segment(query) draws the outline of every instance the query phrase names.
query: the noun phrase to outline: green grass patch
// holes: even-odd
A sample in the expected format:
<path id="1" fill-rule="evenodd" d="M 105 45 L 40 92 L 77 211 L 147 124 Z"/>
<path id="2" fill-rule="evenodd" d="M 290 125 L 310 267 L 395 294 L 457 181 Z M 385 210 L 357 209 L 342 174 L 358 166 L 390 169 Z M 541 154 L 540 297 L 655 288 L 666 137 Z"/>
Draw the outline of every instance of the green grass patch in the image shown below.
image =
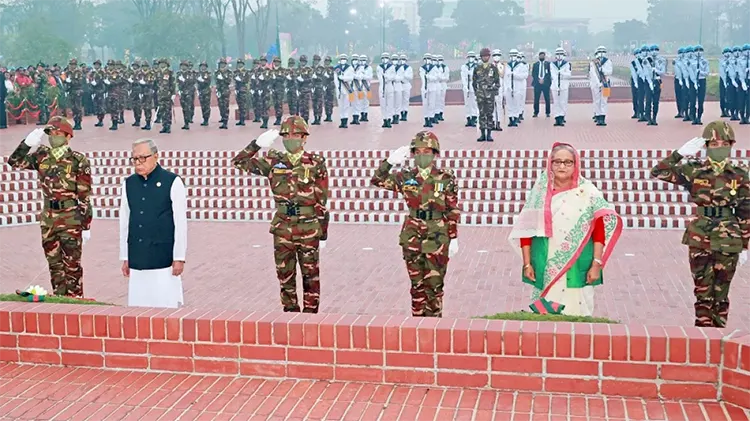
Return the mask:
<path id="1" fill-rule="evenodd" d="M 544 315 L 531 312 L 521 311 L 516 312 L 499 313 L 492 315 L 484 316 L 479 318 L 494 320 L 505 320 L 530 321 L 563 322 L 586 323 L 595 323 L 618 324 L 621 322 L 600 317 L 578 316 L 562 315 L 546 314 Z"/>
<path id="2" fill-rule="evenodd" d="M 47 296 L 43 303 L 58 304 L 73 304 L 96 305 L 114 305 L 114 304 L 95 301 L 91 300 L 87 300 L 68 297 Z M 0 294 L 0 301 L 28 302 L 28 298 L 20 296 L 16 294 Z"/>

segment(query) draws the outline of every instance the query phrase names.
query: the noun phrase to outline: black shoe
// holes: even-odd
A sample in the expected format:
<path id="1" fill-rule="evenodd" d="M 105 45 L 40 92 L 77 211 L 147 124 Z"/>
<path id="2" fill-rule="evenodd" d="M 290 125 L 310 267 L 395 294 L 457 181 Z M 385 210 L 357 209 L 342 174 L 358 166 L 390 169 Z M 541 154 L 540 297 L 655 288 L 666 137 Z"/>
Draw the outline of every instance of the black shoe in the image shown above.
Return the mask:
<path id="1" fill-rule="evenodd" d="M 399 123 L 399 116 L 395 115 L 394 115 L 391 121 L 389 121 L 389 126 L 390 124 L 394 124 L 398 125 Z"/>
<path id="2" fill-rule="evenodd" d="M 682 114 L 680 113 L 678 113 L 674 118 L 676 119 L 683 118 Z"/>
<path id="3" fill-rule="evenodd" d="M 227 123 L 225 120 L 223 123 L 222 121 L 222 125 L 218 128 L 221 129 L 228 129 L 227 124 Z"/>
<path id="4" fill-rule="evenodd" d="M 750 124 L 750 118 L 746 118 L 748 117 L 741 119 L 740 125 L 745 125 Z"/>
<path id="5" fill-rule="evenodd" d="M 467 121 L 465 125 L 465 127 L 471 127 L 472 125 L 472 119 L 471 117 L 467 117 L 466 119 Z"/>
<path id="6" fill-rule="evenodd" d="M 360 120 L 359 122 L 360 115 L 354 114 L 353 113 L 352 120 L 351 124 L 354 125 L 360 125 Z"/>
<path id="7" fill-rule="evenodd" d="M 365 116 L 359 120 L 362 122 L 369 122 L 369 113 L 367 112 L 363 112 L 365 113 L 361 113 Z"/>
<path id="8" fill-rule="evenodd" d="M 388 121 L 390 120 L 384 119 L 383 118 L 383 122 L 381 128 L 387 128 L 388 126 Z"/>
<path id="9" fill-rule="evenodd" d="M 151 123 L 149 120 L 143 128 L 142 126 L 142 130 L 151 130 Z"/>
<path id="10" fill-rule="evenodd" d="M 638 118 L 638 114 L 636 113 L 634 113 L 631 117 L 631 119 L 636 119 Z"/>
<path id="11" fill-rule="evenodd" d="M 208 119 L 204 119 L 202 123 L 201 122 L 201 126 L 208 126 L 209 124 L 209 123 Z"/>
<path id="12" fill-rule="evenodd" d="M 701 125 L 703 124 L 701 120 L 697 118 L 692 122 L 692 125 Z"/>
<path id="13" fill-rule="evenodd" d="M 606 116 L 602 115 L 601 117 L 600 115 L 600 126 L 607 126 L 606 120 Z"/>
<path id="14" fill-rule="evenodd" d="M 327 114 L 325 119 L 324 122 L 332 122 L 332 118 L 330 114 Z M 277 121 L 279 121 L 279 125 L 280 123 L 280 118 L 278 118 Z"/>
<path id="15" fill-rule="evenodd" d="M 81 123 L 80 121 L 76 121 L 74 125 L 73 130 L 77 131 L 82 130 Z"/>
<path id="16" fill-rule="evenodd" d="M 401 121 L 402 121 L 406 122 L 407 120 L 407 113 L 406 111 L 402 111 L 401 114 Z"/>
<path id="17" fill-rule="evenodd" d="M 136 119 L 134 123 L 130 126 L 135 127 L 140 127 L 140 119 Z"/>
<path id="18" fill-rule="evenodd" d="M 538 117 L 538 113 L 533 113 L 532 118 L 536 118 Z"/>
<path id="19" fill-rule="evenodd" d="M 260 127 L 260 128 L 264 129 L 268 128 L 268 124 L 267 126 L 268 120 L 270 118 L 266 117 L 263 117 L 262 119 L 262 123 Z"/>
<path id="20" fill-rule="evenodd" d="M 321 117 L 319 116 L 317 116 L 311 124 L 312 125 L 320 125 L 321 123 Z"/>
<path id="21" fill-rule="evenodd" d="M 431 120 L 432 124 L 435 125 L 439 124 L 439 121 L 437 117 L 435 116 L 436 117 L 432 117 Z"/>
<path id="22" fill-rule="evenodd" d="M 189 123 L 185 122 L 185 124 L 180 128 L 183 130 L 189 130 Z"/>
<path id="23" fill-rule="evenodd" d="M 111 127 L 108 129 L 114 131 L 118 129 L 118 120 L 113 118 Z"/>
<path id="24" fill-rule="evenodd" d="M 244 119 L 240 119 L 236 124 L 236 126 L 244 126 L 246 125 Z"/>
<path id="25" fill-rule="evenodd" d="M 103 127 L 103 118 L 98 118 L 98 122 L 93 126 L 97 127 Z"/>
<path id="26" fill-rule="evenodd" d="M 425 118 L 425 122 L 423 126 L 423 127 L 427 128 L 429 127 L 433 127 L 432 122 L 430 118 Z"/>
<path id="27" fill-rule="evenodd" d="M 561 117 L 557 116 L 559 117 L 555 117 L 555 124 L 554 122 L 553 126 L 563 126 L 562 120 Z"/>
<path id="28" fill-rule="evenodd" d="M 486 141 L 487 137 L 485 132 L 489 132 L 489 130 L 484 129 L 480 129 L 481 135 L 477 140 L 478 142 L 482 142 Z"/>
<path id="29" fill-rule="evenodd" d="M 733 121 L 739 121 L 740 119 L 737 112 L 734 112 L 732 115 L 730 120 Z"/>
<path id="30" fill-rule="evenodd" d="M 257 116 L 253 118 L 252 122 L 256 122 L 256 123 L 261 121 L 260 118 L 261 117 L 257 117 Z M 244 125 L 244 121 L 243 124 L 241 125 Z M 307 120 L 306 118 L 305 120 Z"/>
<path id="31" fill-rule="evenodd" d="M 347 120 L 349 120 L 346 118 L 342 118 L 341 121 L 339 128 L 348 128 Z"/>
<path id="32" fill-rule="evenodd" d="M 523 112 L 521 115 L 520 113 L 519 120 L 519 121 L 523 121 L 524 119 Z"/>
<path id="33" fill-rule="evenodd" d="M 163 126 L 159 133 L 162 134 L 166 134 L 171 133 L 170 126 L 168 125 L 163 125 Z"/>

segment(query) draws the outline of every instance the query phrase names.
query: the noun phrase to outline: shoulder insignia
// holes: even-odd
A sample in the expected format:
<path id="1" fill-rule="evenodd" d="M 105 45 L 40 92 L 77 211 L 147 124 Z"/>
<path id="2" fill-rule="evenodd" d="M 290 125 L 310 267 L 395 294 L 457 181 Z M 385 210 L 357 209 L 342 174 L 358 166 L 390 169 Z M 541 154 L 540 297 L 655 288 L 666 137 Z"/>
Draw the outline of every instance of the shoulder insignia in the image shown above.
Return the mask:
<path id="1" fill-rule="evenodd" d="M 410 178 L 404 182 L 404 185 L 414 185 L 414 186 L 419 184 L 414 178 Z"/>
<path id="2" fill-rule="evenodd" d="M 288 167 L 282 162 L 277 162 L 273 167 L 273 168 L 282 169 L 288 169 Z"/>

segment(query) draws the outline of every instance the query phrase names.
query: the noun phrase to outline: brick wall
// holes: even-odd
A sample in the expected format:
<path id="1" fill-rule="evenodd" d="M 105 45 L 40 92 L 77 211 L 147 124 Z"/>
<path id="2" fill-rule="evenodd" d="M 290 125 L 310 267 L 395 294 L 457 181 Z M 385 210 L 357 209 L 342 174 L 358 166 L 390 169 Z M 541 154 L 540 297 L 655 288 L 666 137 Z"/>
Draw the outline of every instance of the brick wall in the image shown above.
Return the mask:
<path id="1" fill-rule="evenodd" d="M 446 319 L 422 319 L 399 316 L 315 315 L 286 313 L 212 312 L 191 309 L 169 310 L 133 308 L 14 303 L 0 303 L 0 361 L 119 369 L 353 381 L 609 395 L 688 400 L 724 400 L 748 408 L 750 404 L 750 335 L 737 331 L 727 337 L 719 330 L 694 328 Z"/>

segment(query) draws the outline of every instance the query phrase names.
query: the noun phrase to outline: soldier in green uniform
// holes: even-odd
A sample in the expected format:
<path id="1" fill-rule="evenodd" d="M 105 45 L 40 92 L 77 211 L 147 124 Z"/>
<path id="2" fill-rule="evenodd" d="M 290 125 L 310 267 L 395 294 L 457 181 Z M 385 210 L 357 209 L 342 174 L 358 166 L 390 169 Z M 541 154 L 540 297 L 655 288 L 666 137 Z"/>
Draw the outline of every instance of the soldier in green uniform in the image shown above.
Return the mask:
<path id="1" fill-rule="evenodd" d="M 161 117 L 162 127 L 160 133 L 171 133 L 171 129 L 174 97 L 176 88 L 174 73 L 170 68 L 170 62 L 166 57 L 160 60 L 160 65 L 157 80 L 156 79 L 159 112 Z"/>
<path id="2" fill-rule="evenodd" d="M 141 105 L 141 98 L 143 90 L 142 86 L 139 82 L 137 76 L 140 72 L 140 63 L 136 61 L 131 64 L 131 69 L 127 75 L 127 81 L 129 85 L 129 90 L 130 102 L 134 117 L 134 123 L 130 126 L 135 127 L 140 127 L 142 117 L 143 113 Z"/>
<path id="3" fill-rule="evenodd" d="M 253 90 L 251 76 L 254 70 L 248 72 L 245 68 L 244 60 L 238 59 L 236 62 L 237 67 L 234 71 L 233 77 L 234 77 L 235 98 L 238 107 L 239 119 L 236 124 L 238 126 L 245 126 L 245 121 L 248 115 L 248 111 L 247 107 L 248 101 L 248 90 Z"/>
<path id="4" fill-rule="evenodd" d="M 203 121 L 200 126 L 208 126 L 211 112 L 211 75 L 206 61 L 200 63 L 198 72 L 196 76 L 199 100 L 200 104 Z"/>
<path id="5" fill-rule="evenodd" d="M 142 110 L 145 121 L 145 125 L 140 129 L 145 130 L 151 130 L 151 124 L 153 113 L 155 107 L 154 98 L 154 85 L 156 76 L 155 69 L 151 69 L 148 60 L 142 60 L 140 71 L 136 74 L 136 78 L 140 87 L 141 91 L 139 99 L 140 104 L 139 105 Z"/>
<path id="6" fill-rule="evenodd" d="M 103 121 L 106 113 L 105 100 L 106 87 L 104 80 L 107 76 L 104 70 L 101 66 L 101 61 L 98 59 L 93 62 L 94 66 L 89 76 L 89 83 L 92 87 L 92 97 L 94 112 L 98 120 L 94 127 L 103 127 Z"/>
<path id="7" fill-rule="evenodd" d="M 479 126 L 481 134 L 477 141 L 493 141 L 491 134 L 495 98 L 498 93 L 500 78 L 500 72 L 495 64 L 490 62 L 490 50 L 484 47 L 480 52 L 481 63 L 474 68 L 472 79 L 473 86 L 479 110 Z"/>
<path id="8" fill-rule="evenodd" d="M 177 73 L 177 84 L 180 100 L 180 105 L 183 115 L 184 126 L 180 129 L 189 130 L 189 125 L 192 121 L 193 111 L 193 106 L 195 99 L 195 88 L 196 82 L 193 71 L 189 69 L 189 61 L 183 60 L 180 64 L 180 69 Z"/>
<path id="9" fill-rule="evenodd" d="M 335 94 L 336 90 L 334 79 L 335 73 L 332 63 L 332 59 L 329 55 L 324 58 L 324 70 L 323 74 L 324 82 L 323 86 L 324 92 L 324 109 L 326 117 L 324 121 L 327 122 L 332 122 L 333 109 L 336 96 Z"/>
<path id="10" fill-rule="evenodd" d="M 271 78 L 270 88 L 275 117 L 274 125 L 278 126 L 281 124 L 281 120 L 283 116 L 283 108 L 285 92 L 285 74 L 286 70 L 282 67 L 280 57 L 274 57 L 272 61 L 272 68 L 270 72 Z"/>
<path id="11" fill-rule="evenodd" d="M 262 123 L 260 128 L 264 129 L 268 128 L 270 93 L 271 95 L 271 84 L 272 80 L 271 77 L 272 71 L 267 66 L 267 59 L 265 56 L 261 56 L 259 60 L 260 64 L 255 74 L 257 78 L 256 82 L 258 91 L 257 94 L 257 99 L 258 103 L 256 108 L 259 110 Z"/>
<path id="12" fill-rule="evenodd" d="M 8 162 L 12 168 L 38 171 L 43 199 L 43 208 L 40 214 L 40 221 L 43 247 L 49 267 L 52 288 L 56 296 L 84 297 L 82 280 L 81 253 L 82 245 L 90 239 L 90 227 L 92 219 L 92 210 L 90 199 L 92 178 L 89 160 L 81 153 L 71 150 L 68 144 L 73 135 L 73 128 L 67 119 L 61 116 L 51 117 L 46 127 L 34 130 L 24 139 L 11 155 Z M 42 137 L 47 134 L 50 146 L 41 145 Z M 37 150 L 30 153 L 30 149 L 37 146 Z"/>
<path id="13" fill-rule="evenodd" d="M 299 115 L 299 98 L 297 75 L 296 62 L 294 58 L 290 56 L 285 74 L 286 84 L 285 90 L 287 95 L 287 104 L 291 115 Z"/>
<path id="14" fill-rule="evenodd" d="M 299 116 L 290 116 L 282 123 L 280 131 L 270 130 L 262 134 L 234 157 L 231 163 L 235 168 L 268 178 L 277 208 L 277 212 L 272 221 L 270 230 L 274 238 L 274 256 L 281 289 L 281 303 L 285 312 L 299 312 L 296 285 L 296 268 L 298 260 L 302 277 L 304 303 L 303 312 L 318 313 L 320 295 L 319 250 L 325 247 L 328 229 L 329 215 L 326 205 L 328 198 L 328 175 L 324 157 L 303 150 L 310 131 L 307 122 Z M 258 156 L 259 149 L 269 147 L 281 133 L 286 153 L 272 149 L 264 156 Z"/>
<path id="15" fill-rule="evenodd" d="M 442 317 L 444 280 L 449 259 L 458 252 L 458 224 L 460 217 L 458 202 L 457 182 L 452 171 L 439 168 L 433 163 L 440 150 L 438 137 L 430 131 L 420 131 L 412 140 L 410 146 L 404 146 L 392 152 L 388 158 L 382 162 L 371 181 L 372 185 L 402 194 L 410 211 L 403 225 L 399 239 L 411 284 L 412 315 L 426 317 Z M 395 165 L 403 165 L 410 153 L 414 154 L 415 168 L 403 167 L 391 174 L 391 168 Z"/>
<path id="16" fill-rule="evenodd" d="M 227 62 L 225 58 L 221 58 L 218 63 L 218 68 L 215 73 L 216 85 L 216 92 L 221 121 L 220 119 L 221 124 L 220 129 L 228 129 L 227 125 L 229 116 L 230 88 L 230 85 L 232 81 L 232 71 L 227 68 Z"/>
<path id="17" fill-rule="evenodd" d="M 49 107 L 47 99 L 47 90 L 49 86 L 49 75 L 47 74 L 46 65 L 40 62 L 37 66 L 36 71 L 29 75 L 33 77 L 33 79 L 36 86 L 36 103 L 39 108 L 39 113 L 37 125 L 45 125 L 49 118 Z"/>
<path id="18" fill-rule="evenodd" d="M 321 57 L 317 54 L 313 56 L 312 75 L 312 95 L 313 113 L 314 119 L 311 125 L 320 125 L 323 111 L 323 103 L 325 91 L 324 88 L 326 81 L 324 77 L 325 68 L 321 63 Z"/>
<path id="19" fill-rule="evenodd" d="M 81 123 L 83 115 L 82 105 L 83 85 L 85 81 L 83 73 L 78 66 L 77 59 L 74 58 L 69 61 L 69 66 L 65 73 L 64 85 L 68 100 L 73 113 L 74 125 L 73 130 L 81 130 Z"/>
<path id="20" fill-rule="evenodd" d="M 690 193 L 692 200 L 697 206 L 697 215 L 688 225 L 682 241 L 689 249 L 689 262 L 695 286 L 695 325 L 702 327 L 726 327 L 729 307 L 729 288 L 737 267 L 747 261 L 747 250 L 750 239 L 750 181 L 747 168 L 732 164 L 729 159 L 735 140 L 734 131 L 727 122 L 719 120 L 705 126 L 702 137 L 692 139 L 658 164 L 651 171 L 651 175 L 658 179 L 684 187 Z M 693 156 L 704 149 L 707 156 L 705 160 L 692 159 L 681 165 L 682 157 Z"/>

